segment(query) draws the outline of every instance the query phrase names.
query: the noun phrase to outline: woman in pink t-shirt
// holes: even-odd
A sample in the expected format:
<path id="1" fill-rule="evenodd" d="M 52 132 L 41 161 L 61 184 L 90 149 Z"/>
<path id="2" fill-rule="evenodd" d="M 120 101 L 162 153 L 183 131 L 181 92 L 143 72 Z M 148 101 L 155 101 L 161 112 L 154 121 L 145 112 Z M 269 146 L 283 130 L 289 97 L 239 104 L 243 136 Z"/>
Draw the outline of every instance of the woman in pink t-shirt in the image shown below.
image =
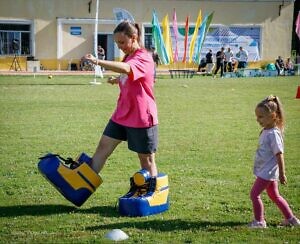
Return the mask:
<path id="1" fill-rule="evenodd" d="M 140 161 L 141 167 L 149 172 L 151 177 L 155 178 L 157 175 L 157 169 L 155 161 L 155 153 L 157 148 L 158 140 L 157 123 L 158 125 L 157 111 L 153 88 L 154 86 L 154 72 L 155 68 L 152 55 L 140 45 L 140 29 L 138 25 L 125 21 L 119 24 L 114 31 L 114 39 L 119 48 L 124 52 L 125 56 L 122 62 L 95 59 L 94 55 L 88 54 L 84 57 L 89 61 L 103 67 L 107 70 L 111 70 L 121 74 L 116 78 L 108 78 L 109 84 L 119 84 L 120 92 L 116 108 L 101 137 L 99 144 L 93 157 L 91 167 L 99 174 L 107 159 L 118 145 L 123 141 L 127 141 L 129 149 L 137 153 Z"/>

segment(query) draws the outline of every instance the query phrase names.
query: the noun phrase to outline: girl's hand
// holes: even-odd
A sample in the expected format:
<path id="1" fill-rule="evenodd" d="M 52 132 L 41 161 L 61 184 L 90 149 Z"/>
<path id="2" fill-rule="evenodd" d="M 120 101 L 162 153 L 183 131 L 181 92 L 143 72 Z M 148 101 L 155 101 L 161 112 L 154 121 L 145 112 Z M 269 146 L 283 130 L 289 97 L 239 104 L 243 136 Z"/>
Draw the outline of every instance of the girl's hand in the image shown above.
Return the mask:
<path id="1" fill-rule="evenodd" d="M 279 177 L 280 183 L 284 185 L 287 184 L 287 177 L 283 174 L 284 175 L 279 175 Z"/>
<path id="2" fill-rule="evenodd" d="M 112 76 L 108 78 L 107 82 L 113 85 L 114 84 L 118 84 L 119 83 L 119 79 L 117 76 L 117 78 L 113 76 Z"/>
<path id="3" fill-rule="evenodd" d="M 287 183 L 287 179 L 285 173 L 285 166 L 283 153 L 279 152 L 281 153 L 276 154 L 276 157 L 279 169 L 279 179 L 281 184 L 285 184 Z"/>

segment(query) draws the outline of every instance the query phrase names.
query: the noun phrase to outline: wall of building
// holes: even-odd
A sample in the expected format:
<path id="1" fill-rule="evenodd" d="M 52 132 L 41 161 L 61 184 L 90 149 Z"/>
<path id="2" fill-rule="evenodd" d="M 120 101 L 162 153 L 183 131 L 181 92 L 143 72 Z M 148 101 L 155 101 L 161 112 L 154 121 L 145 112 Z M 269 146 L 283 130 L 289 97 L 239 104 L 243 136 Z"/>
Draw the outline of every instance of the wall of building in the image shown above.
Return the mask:
<path id="1" fill-rule="evenodd" d="M 224 25 L 228 26 L 237 25 L 241 26 L 246 25 L 258 25 L 262 27 L 261 40 L 261 60 L 273 60 L 279 55 L 286 57 L 291 56 L 291 48 L 294 1 L 269 0 L 259 1 L 229 1 L 223 0 L 216 1 L 180 0 L 99 0 L 99 19 L 103 20 L 98 27 L 98 33 L 112 33 L 114 26 L 113 8 L 123 8 L 129 11 L 134 17 L 136 22 L 151 26 L 152 12 L 155 8 L 160 22 L 167 13 L 171 21 L 174 7 L 176 9 L 178 25 L 184 25 L 187 14 L 190 19 L 190 25 L 194 25 L 200 8 L 203 15 L 214 11 L 214 16 L 211 25 Z M 91 51 L 93 47 L 94 33 L 95 0 L 92 1 L 89 12 L 89 0 L 16 0 L 12 1 L 8 0 L 1 0 L 0 5 L 0 22 L 4 20 L 32 20 L 34 24 L 34 56 L 48 69 L 67 69 L 69 62 L 78 62 L 81 57 L 86 53 Z M 8 69 L 8 64 L 12 57 L 2 57 L 0 59 L 0 69 Z M 80 26 L 82 31 L 81 35 L 70 35 L 70 26 Z M 68 19 L 71 23 L 64 23 L 61 27 L 61 35 L 59 38 L 58 23 L 58 19 Z M 111 22 L 104 22 L 111 19 Z M 58 47 L 61 43 L 62 47 Z"/>

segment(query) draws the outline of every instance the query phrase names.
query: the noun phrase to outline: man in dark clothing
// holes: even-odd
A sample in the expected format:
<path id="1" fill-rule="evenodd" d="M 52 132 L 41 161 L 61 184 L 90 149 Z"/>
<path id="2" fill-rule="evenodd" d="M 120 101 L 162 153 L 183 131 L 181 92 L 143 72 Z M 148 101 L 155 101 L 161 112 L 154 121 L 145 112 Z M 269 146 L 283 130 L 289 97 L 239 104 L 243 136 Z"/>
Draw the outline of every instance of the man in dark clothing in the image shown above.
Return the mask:
<path id="1" fill-rule="evenodd" d="M 216 69 L 214 73 L 214 77 L 216 77 L 216 75 L 220 68 L 221 68 L 221 72 L 220 76 L 221 78 L 223 77 L 224 69 L 224 62 L 225 58 L 224 47 L 222 47 L 221 50 L 216 53 Z"/>
<path id="2" fill-rule="evenodd" d="M 200 64 L 198 66 L 198 72 L 204 72 L 205 70 L 206 63 L 206 59 L 204 58 L 203 57 L 200 61 Z"/>
<path id="3" fill-rule="evenodd" d="M 213 60 L 212 55 L 213 57 L 212 51 L 210 48 L 209 51 L 206 55 L 206 64 L 209 63 L 213 63 Z"/>
<path id="4" fill-rule="evenodd" d="M 285 66 L 284 61 L 281 56 L 278 56 L 278 59 L 276 59 L 275 64 L 276 69 L 278 73 L 278 77 L 282 72 L 283 74 L 284 70 Z"/>

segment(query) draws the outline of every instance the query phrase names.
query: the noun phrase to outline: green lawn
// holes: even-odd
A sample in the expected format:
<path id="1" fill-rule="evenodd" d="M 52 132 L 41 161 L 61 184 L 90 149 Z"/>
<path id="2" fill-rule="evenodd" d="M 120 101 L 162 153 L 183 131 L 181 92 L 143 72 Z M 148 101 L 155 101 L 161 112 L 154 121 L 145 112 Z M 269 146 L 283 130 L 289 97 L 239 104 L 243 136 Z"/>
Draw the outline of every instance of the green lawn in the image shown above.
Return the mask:
<path id="1" fill-rule="evenodd" d="M 256 121 L 254 110 L 257 103 L 269 94 L 277 95 L 281 98 L 286 114 L 285 154 L 288 182 L 287 186 L 280 186 L 281 193 L 288 201 L 295 214 L 300 218 L 300 167 L 299 163 L 300 133 L 300 99 L 295 99 L 300 77 L 244 78 L 213 79 L 209 77 L 195 77 L 191 79 L 173 79 L 159 77 L 155 89 L 159 113 L 159 148 L 156 159 L 160 171 L 168 174 L 170 187 L 170 210 L 162 214 L 138 218 L 120 217 L 115 207 L 118 198 L 129 189 L 129 177 L 140 168 L 136 154 L 128 150 L 126 143 L 121 144 L 109 159 L 101 174 L 104 182 L 82 207 L 76 208 L 66 200 L 42 177 L 37 168 L 38 158 L 48 152 L 58 153 L 66 157 L 75 157 L 83 151 L 90 155 L 93 153 L 104 128 L 114 109 L 118 95 L 118 87 L 107 84 L 90 85 L 93 76 L 54 76 L 52 80 L 44 76 L 0 76 L 0 166 L 0 243 L 107 243 L 103 236 L 109 231 L 116 228 L 121 229 L 129 235 L 128 243 L 300 243 L 300 228 L 278 228 L 277 224 L 283 219 L 275 205 L 263 194 L 268 228 L 264 230 L 249 230 L 246 225 L 252 218 L 252 209 L 249 194 L 254 178 L 252 174 L 253 157 L 257 145 L 260 128 Z"/>

